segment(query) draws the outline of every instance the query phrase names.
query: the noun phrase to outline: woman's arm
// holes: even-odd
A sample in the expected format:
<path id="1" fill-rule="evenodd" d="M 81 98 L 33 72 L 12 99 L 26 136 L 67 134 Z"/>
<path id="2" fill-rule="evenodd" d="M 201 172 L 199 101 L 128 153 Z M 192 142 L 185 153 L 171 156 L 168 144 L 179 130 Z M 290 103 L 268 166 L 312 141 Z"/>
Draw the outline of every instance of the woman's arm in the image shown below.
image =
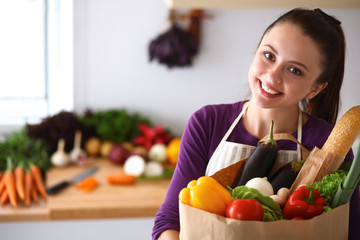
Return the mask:
<path id="1" fill-rule="evenodd" d="M 178 160 L 174 173 L 169 186 L 163 203 L 157 213 L 155 218 L 152 236 L 153 239 L 179 239 L 180 222 L 179 216 L 178 195 L 182 188 L 186 187 L 189 182 L 205 174 L 205 172 L 207 161 L 207 149 L 204 145 L 207 139 L 206 132 L 203 121 L 208 119 L 197 114 L 192 115 L 182 135 Z M 178 238 L 170 238 L 175 235 Z"/>
<path id="2" fill-rule="evenodd" d="M 179 232 L 177 230 L 169 229 L 170 230 L 166 230 L 159 236 L 158 240 L 179 240 Z"/>
<path id="3" fill-rule="evenodd" d="M 242 103 L 235 104 L 215 105 L 204 107 L 194 113 L 190 118 L 182 134 L 178 161 L 166 195 L 164 201 L 156 215 L 152 235 L 152 239 L 158 239 L 161 234 L 161 239 L 171 239 L 175 231 L 176 239 L 179 239 L 180 224 L 178 200 L 179 192 L 192 180 L 198 179 L 199 177 L 204 176 L 209 159 L 234 119 L 238 116 Z M 171 230 L 169 238 L 167 230 Z"/>

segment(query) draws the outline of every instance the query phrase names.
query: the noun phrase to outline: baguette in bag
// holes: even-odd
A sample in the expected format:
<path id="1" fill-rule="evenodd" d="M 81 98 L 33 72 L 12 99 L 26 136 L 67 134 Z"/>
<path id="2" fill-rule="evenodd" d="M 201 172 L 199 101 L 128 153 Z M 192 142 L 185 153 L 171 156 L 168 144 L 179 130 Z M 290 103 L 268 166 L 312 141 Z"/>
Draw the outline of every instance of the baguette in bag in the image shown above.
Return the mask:
<path id="1" fill-rule="evenodd" d="M 300 171 L 291 188 L 292 192 L 296 190 L 300 185 L 311 184 L 314 182 L 321 181 L 325 175 L 335 172 L 340 166 L 342 164 L 345 157 L 354 143 L 357 137 L 360 133 L 360 105 L 351 108 L 341 117 L 334 127 L 325 143 L 321 149 L 315 147 L 311 152 Z"/>

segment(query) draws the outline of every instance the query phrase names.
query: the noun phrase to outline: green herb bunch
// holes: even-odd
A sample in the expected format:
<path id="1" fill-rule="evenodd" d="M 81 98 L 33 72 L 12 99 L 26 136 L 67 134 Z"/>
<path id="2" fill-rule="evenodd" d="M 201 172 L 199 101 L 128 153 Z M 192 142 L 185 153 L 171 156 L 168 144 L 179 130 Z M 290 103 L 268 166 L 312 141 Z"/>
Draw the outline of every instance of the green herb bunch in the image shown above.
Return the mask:
<path id="1" fill-rule="evenodd" d="M 14 165 L 24 164 L 25 166 L 30 164 L 31 162 L 37 165 L 44 172 L 51 167 L 48 149 L 47 145 L 40 139 L 33 139 L 27 135 L 25 130 L 23 127 L 21 130 L 15 131 L 6 136 L 4 141 L 0 143 L 0 171 L 4 171 L 6 168 L 6 162 L 9 157 L 12 159 Z"/>
<path id="2" fill-rule="evenodd" d="M 121 143 L 127 141 L 129 141 L 140 134 L 138 127 L 139 123 L 145 123 L 151 125 L 150 120 L 144 117 L 137 113 L 133 114 L 128 113 L 127 109 L 111 109 L 109 110 L 99 111 L 93 112 L 89 111 L 83 116 L 78 117 L 79 121 L 87 128 L 94 128 L 96 136 L 103 140 L 112 141 L 116 143 Z"/>

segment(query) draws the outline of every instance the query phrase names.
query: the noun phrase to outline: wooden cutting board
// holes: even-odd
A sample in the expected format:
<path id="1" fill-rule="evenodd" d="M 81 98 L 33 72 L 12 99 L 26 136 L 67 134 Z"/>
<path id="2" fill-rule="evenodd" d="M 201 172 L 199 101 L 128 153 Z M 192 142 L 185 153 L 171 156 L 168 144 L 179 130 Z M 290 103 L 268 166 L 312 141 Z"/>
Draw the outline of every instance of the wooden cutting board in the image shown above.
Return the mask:
<path id="1" fill-rule="evenodd" d="M 107 159 L 95 159 L 87 166 L 99 166 L 99 170 L 93 175 L 99 183 L 98 187 L 89 193 L 84 193 L 73 186 L 69 186 L 57 194 L 49 197 L 47 203 L 49 211 L 50 220 L 73 219 L 86 219 L 109 218 L 149 217 L 155 217 L 156 213 L 164 199 L 170 181 L 169 179 L 145 180 L 139 180 L 133 185 L 111 185 L 106 182 L 106 175 L 121 173 L 123 171 L 121 167 L 112 163 Z M 71 177 L 83 171 L 86 167 L 71 166 L 64 168 L 54 168 L 47 172 L 47 186 L 51 186 L 61 181 Z"/>
<path id="2" fill-rule="evenodd" d="M 123 172 L 122 167 L 111 163 L 108 159 L 93 159 L 88 166 L 99 166 L 99 170 L 93 175 L 97 180 L 99 184 L 91 193 L 84 193 L 73 186 L 69 186 L 62 191 L 55 195 L 49 196 L 47 202 L 40 198 L 38 203 L 28 207 L 21 203 L 15 208 L 8 204 L 0 207 L 0 222 L 29 221 L 63 220 L 86 219 L 123 218 L 148 217 L 155 217 L 156 213 L 163 201 L 171 179 L 143 180 L 139 180 L 133 185 L 111 185 L 106 182 L 106 176 L 110 174 L 115 174 Z M 52 168 L 46 174 L 46 185 L 51 186 L 63 180 L 68 179 L 86 169 L 86 167 L 70 166 L 62 168 Z"/>

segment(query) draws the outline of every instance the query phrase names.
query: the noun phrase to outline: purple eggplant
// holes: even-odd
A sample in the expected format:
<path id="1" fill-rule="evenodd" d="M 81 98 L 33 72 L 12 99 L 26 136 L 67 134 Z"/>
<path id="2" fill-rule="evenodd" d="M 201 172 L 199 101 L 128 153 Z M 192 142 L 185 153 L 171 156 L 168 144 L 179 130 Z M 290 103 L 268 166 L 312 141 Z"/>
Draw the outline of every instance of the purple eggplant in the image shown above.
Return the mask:
<path id="1" fill-rule="evenodd" d="M 301 161 L 292 161 L 286 164 L 277 170 L 269 179 L 269 181 L 273 187 L 274 192 L 276 193 L 279 189 L 284 187 L 286 188 L 290 188 L 295 180 L 298 174 L 306 159 L 305 159 Z"/>
<path id="2" fill-rule="evenodd" d="M 255 177 L 267 177 L 276 161 L 278 153 L 278 146 L 276 142 L 273 138 L 273 127 L 274 123 L 272 120 L 269 137 L 266 142 L 259 144 L 252 153 L 249 157 L 246 162 L 240 178 L 236 186 L 244 185 L 251 179 Z"/>

